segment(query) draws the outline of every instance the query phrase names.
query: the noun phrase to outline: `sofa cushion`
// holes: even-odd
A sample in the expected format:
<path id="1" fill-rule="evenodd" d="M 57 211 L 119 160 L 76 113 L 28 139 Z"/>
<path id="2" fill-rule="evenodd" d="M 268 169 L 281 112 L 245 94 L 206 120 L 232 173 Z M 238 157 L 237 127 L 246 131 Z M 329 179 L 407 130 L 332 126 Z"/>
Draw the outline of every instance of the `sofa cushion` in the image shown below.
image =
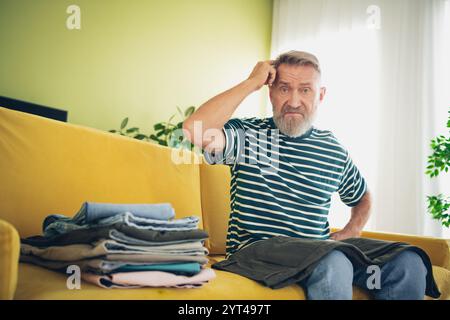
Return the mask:
<path id="1" fill-rule="evenodd" d="M 193 215 L 201 217 L 200 180 L 198 163 L 178 164 L 172 160 L 172 149 L 91 128 L 70 124 L 0 107 L 0 213 L 0 217 L 16 227 L 21 237 L 25 237 L 41 233 L 42 220 L 49 214 L 57 213 L 72 216 L 78 211 L 84 201 L 115 203 L 155 203 L 170 202 L 174 208 L 177 218 Z"/>
<path id="2" fill-rule="evenodd" d="M 450 270 L 446 269 L 442 267 L 436 266 L 433 265 L 433 275 L 434 277 L 439 290 L 441 293 L 440 300 L 450 300 Z M 431 299 L 433 298 L 428 298 Z"/>

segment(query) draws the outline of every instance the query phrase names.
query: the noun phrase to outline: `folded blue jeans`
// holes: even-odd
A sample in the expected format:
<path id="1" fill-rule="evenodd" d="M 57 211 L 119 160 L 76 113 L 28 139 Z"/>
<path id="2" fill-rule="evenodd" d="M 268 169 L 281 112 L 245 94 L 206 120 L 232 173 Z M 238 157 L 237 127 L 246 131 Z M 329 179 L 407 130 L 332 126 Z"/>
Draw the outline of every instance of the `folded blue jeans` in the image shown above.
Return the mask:
<path id="1" fill-rule="evenodd" d="M 43 223 L 43 231 L 52 223 L 58 221 L 63 221 L 80 225 L 93 223 L 97 220 L 110 217 L 125 212 L 131 212 L 134 216 L 138 217 L 162 220 L 168 220 L 174 218 L 175 214 L 174 210 L 170 203 L 146 204 L 116 204 L 106 203 L 84 202 L 79 210 L 73 218 L 70 218 L 63 215 L 55 214 L 47 216 Z"/>
<path id="2" fill-rule="evenodd" d="M 63 219 L 56 219 L 44 228 L 44 235 L 49 237 L 69 232 L 74 230 L 85 229 L 101 226 L 110 226 L 118 223 L 122 223 L 128 226 L 143 230 L 166 231 L 186 231 L 198 229 L 199 218 L 195 216 L 191 216 L 183 218 L 170 220 L 163 220 L 138 217 L 130 212 L 125 212 L 109 217 L 98 220 L 94 223 L 89 224 L 83 223 L 78 224 L 67 220 L 65 216 Z"/>

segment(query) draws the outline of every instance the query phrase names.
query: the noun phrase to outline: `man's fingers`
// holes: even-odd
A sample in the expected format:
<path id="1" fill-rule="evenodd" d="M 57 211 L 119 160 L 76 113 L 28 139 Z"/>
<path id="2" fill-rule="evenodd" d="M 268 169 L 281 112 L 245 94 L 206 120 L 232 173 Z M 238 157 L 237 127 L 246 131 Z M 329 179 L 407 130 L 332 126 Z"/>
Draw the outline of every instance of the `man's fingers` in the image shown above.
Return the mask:
<path id="1" fill-rule="evenodd" d="M 331 240 L 337 240 L 338 235 L 335 231 L 334 233 L 331 233 L 329 237 Z"/>
<path id="2" fill-rule="evenodd" d="M 276 70 L 272 64 L 276 61 L 274 60 L 266 60 L 264 61 L 259 61 L 253 69 L 252 72 L 248 78 L 249 79 L 254 79 L 258 81 L 257 89 L 260 89 L 262 85 L 267 85 L 271 86 L 274 82 L 276 77 Z"/>
<path id="3" fill-rule="evenodd" d="M 276 69 L 273 67 L 271 67 L 269 71 L 268 84 L 269 86 L 273 86 L 272 85 L 276 77 Z"/>

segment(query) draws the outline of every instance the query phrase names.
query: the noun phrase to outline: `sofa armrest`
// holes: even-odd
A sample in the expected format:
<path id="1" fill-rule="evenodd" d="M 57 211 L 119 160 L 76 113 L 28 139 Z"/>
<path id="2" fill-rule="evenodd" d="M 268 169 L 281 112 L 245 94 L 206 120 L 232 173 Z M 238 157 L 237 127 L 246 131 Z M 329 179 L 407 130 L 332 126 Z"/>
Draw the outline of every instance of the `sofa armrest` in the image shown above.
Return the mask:
<path id="1" fill-rule="evenodd" d="M 17 284 L 18 270 L 20 246 L 20 239 L 17 230 L 9 223 L 0 219 L 0 300 L 13 299 Z"/>
<path id="2" fill-rule="evenodd" d="M 381 232 L 363 231 L 361 237 L 377 239 L 382 240 L 404 242 L 419 247 L 425 251 L 431 259 L 432 265 L 438 266 L 446 269 L 450 271 L 450 240 L 448 239 L 439 238 L 423 236 L 418 236 L 405 234 L 389 233 Z M 332 228 L 332 232 L 338 231 L 340 229 Z"/>

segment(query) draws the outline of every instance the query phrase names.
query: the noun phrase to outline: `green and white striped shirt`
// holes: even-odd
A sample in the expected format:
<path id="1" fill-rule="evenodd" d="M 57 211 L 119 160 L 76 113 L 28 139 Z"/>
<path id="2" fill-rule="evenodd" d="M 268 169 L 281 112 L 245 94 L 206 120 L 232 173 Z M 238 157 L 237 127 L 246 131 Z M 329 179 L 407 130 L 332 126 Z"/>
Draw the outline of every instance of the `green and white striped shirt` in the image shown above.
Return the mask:
<path id="1" fill-rule="evenodd" d="M 230 194 L 231 198 L 231 211 L 228 228 L 226 252 L 228 256 L 248 244 L 275 236 L 285 236 L 320 239 L 328 239 L 330 231 L 328 217 L 332 194 L 337 191 L 345 204 L 351 207 L 355 206 L 365 193 L 367 186 L 365 181 L 346 150 L 331 132 L 312 127 L 301 136 L 293 138 L 279 132 L 272 118 L 249 118 L 241 119 L 233 118 L 226 123 L 223 129 L 226 139 L 226 146 L 221 154 L 204 153 L 205 159 L 209 164 L 225 164 L 230 166 L 231 174 Z"/>

